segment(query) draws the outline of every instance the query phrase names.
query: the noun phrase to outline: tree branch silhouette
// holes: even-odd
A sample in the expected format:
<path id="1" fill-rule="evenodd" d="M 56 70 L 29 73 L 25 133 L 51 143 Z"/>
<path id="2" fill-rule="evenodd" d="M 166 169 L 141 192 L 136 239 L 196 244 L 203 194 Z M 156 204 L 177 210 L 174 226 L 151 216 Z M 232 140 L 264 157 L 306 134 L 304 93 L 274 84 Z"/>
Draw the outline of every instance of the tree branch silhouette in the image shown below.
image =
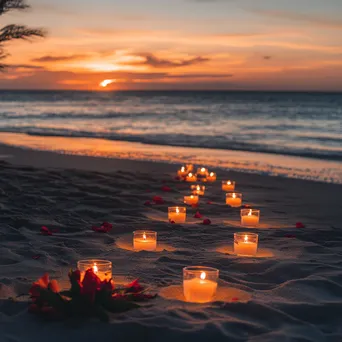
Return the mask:
<path id="1" fill-rule="evenodd" d="M 12 24 L 13 25 L 8 25 L 0 29 L 0 60 L 5 58 L 9 55 L 5 51 L 4 47 L 4 43 L 8 42 L 8 41 L 21 39 L 25 40 L 29 40 L 36 37 L 43 37 L 47 34 L 44 30 L 40 29 L 30 28 L 24 25 L 20 25 Z M 29 8 L 29 4 L 26 4 L 25 0 L 0 0 L 0 16 L 12 10 L 24 10 Z M 6 67 L 6 65 L 0 63 L 0 70 L 4 70 Z"/>

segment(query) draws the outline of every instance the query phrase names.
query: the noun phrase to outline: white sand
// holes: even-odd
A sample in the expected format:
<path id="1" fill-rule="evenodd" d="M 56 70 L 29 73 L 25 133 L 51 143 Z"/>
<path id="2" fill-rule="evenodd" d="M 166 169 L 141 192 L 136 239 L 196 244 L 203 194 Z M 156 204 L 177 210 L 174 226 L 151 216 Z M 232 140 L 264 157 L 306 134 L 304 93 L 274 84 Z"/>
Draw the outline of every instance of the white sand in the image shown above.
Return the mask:
<path id="1" fill-rule="evenodd" d="M 327 341 L 342 342 L 341 308 L 342 303 L 342 186 L 304 181 L 234 173 L 219 173 L 219 177 L 235 179 L 239 190 L 244 194 L 244 202 L 262 210 L 262 228 L 252 230 L 259 233 L 259 252 L 257 258 L 242 258 L 232 255 L 233 233 L 244 229 L 239 226 L 239 210 L 226 207 L 219 181 L 209 187 L 199 209 L 213 223 L 207 227 L 192 217 L 196 209 L 189 209 L 189 223 L 184 225 L 170 225 L 167 220 L 167 207 L 181 203 L 184 194 L 188 193 L 189 185 L 176 182 L 173 178 L 175 170 L 170 165 L 72 156 L 61 156 L 46 152 L 23 151 L 12 148 L 0 147 L 0 176 L 0 341 L 126 341 L 253 341 Z M 69 269 L 76 266 L 77 260 L 89 257 L 105 258 L 112 261 L 114 279 L 141 277 L 142 283 L 153 286 L 160 296 L 148 307 L 112 317 L 108 325 L 95 320 L 76 325 L 69 323 L 44 323 L 37 317 L 27 313 L 27 298 L 20 298 L 15 302 L 7 299 L 27 292 L 31 283 L 45 272 L 65 283 Z M 206 305 L 187 304 L 182 300 L 182 268 L 188 265 L 203 265 L 220 268 L 220 286 L 215 303 Z M 132 251 L 130 241 L 132 232 L 138 229 L 157 230 L 161 248 L 155 253 Z M 105 220 L 115 225 L 109 234 L 100 234 L 91 230 L 91 226 L 101 224 Z M 161 195 L 166 201 L 165 205 L 146 207 L 144 203 L 155 195 Z M 40 236 L 41 225 L 58 230 L 53 236 Z M 173 191 L 165 194 L 160 190 L 163 185 L 169 185 Z M 293 226 L 298 221 L 304 222 L 306 228 L 297 229 Z M 38 260 L 33 260 L 33 255 L 41 255 Z M 210 206 L 206 200 L 214 201 Z"/>

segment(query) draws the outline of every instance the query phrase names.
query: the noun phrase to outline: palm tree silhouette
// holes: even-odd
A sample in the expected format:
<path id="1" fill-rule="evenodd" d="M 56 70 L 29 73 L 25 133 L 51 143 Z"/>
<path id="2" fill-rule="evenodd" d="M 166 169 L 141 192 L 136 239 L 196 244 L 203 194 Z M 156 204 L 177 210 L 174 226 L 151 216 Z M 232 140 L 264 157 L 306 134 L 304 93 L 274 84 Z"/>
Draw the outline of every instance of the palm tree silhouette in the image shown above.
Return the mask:
<path id="1" fill-rule="evenodd" d="M 12 25 L 3 26 L 0 30 L 0 60 L 8 56 L 5 52 L 4 47 L 4 43 L 12 40 L 21 39 L 29 39 L 33 37 L 45 37 L 45 31 L 41 29 L 33 29 L 23 25 L 10 24 Z M 26 4 L 25 0 L 0 0 L 0 16 L 12 10 L 24 10 L 29 8 L 29 5 Z M 6 65 L 0 63 L 0 70 L 5 69 Z"/>

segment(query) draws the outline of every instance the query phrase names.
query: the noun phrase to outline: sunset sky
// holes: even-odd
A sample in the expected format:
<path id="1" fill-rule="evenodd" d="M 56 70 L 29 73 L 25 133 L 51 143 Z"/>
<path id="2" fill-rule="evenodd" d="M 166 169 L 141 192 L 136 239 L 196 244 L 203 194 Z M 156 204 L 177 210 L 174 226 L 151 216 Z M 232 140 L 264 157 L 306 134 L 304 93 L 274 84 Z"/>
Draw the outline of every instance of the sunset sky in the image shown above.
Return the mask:
<path id="1" fill-rule="evenodd" d="M 14 12 L 0 17 L 0 26 L 15 23 L 45 28 L 48 32 L 47 38 L 30 43 L 16 41 L 5 46 L 11 55 L 4 61 L 11 66 L 6 73 L 0 75 L 0 89 L 89 89 L 93 90 L 160 89 L 227 89 L 250 90 L 323 90 L 342 91 L 342 0 L 124 0 L 58 0 L 30 0 L 32 8 L 29 12 Z"/>

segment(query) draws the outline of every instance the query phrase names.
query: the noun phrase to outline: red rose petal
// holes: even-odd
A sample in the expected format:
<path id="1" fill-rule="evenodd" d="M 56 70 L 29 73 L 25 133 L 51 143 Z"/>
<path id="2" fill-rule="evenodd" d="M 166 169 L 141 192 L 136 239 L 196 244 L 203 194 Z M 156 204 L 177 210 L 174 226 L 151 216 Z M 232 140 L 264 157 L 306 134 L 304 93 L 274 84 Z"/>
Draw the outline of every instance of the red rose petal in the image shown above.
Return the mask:
<path id="1" fill-rule="evenodd" d="M 109 222 L 104 222 L 100 227 L 94 226 L 93 225 L 92 230 L 97 232 L 104 233 L 108 233 L 112 228 L 113 227 L 112 224 L 108 223 Z"/>
<path id="2" fill-rule="evenodd" d="M 213 204 L 213 202 L 211 201 L 207 201 L 207 204 Z"/>
<path id="3" fill-rule="evenodd" d="M 211 224 L 211 220 L 209 219 L 204 219 L 203 222 L 204 225 L 210 225 Z"/>
<path id="4" fill-rule="evenodd" d="M 203 216 L 198 210 L 194 216 L 194 218 L 202 218 Z"/>
<path id="5" fill-rule="evenodd" d="M 41 233 L 42 235 L 46 235 L 51 236 L 52 234 L 52 233 L 46 226 L 42 226 L 41 229 Z"/>
<path id="6" fill-rule="evenodd" d="M 156 204 L 164 204 L 164 201 L 162 197 L 158 196 L 154 196 L 153 198 L 153 202 Z"/>
<path id="7" fill-rule="evenodd" d="M 146 206 L 151 206 L 151 202 L 149 201 L 147 201 L 143 204 Z"/>
<path id="8" fill-rule="evenodd" d="M 305 228 L 305 225 L 301 222 L 297 222 L 296 224 L 296 228 Z"/>
<path id="9" fill-rule="evenodd" d="M 164 192 L 171 192 L 171 188 L 167 186 L 164 186 L 160 189 Z"/>
<path id="10" fill-rule="evenodd" d="M 33 260 L 37 260 L 42 256 L 38 254 L 37 255 L 33 255 L 32 258 Z"/>
<path id="11" fill-rule="evenodd" d="M 175 224 L 175 221 L 171 220 L 168 221 L 172 224 Z"/>

